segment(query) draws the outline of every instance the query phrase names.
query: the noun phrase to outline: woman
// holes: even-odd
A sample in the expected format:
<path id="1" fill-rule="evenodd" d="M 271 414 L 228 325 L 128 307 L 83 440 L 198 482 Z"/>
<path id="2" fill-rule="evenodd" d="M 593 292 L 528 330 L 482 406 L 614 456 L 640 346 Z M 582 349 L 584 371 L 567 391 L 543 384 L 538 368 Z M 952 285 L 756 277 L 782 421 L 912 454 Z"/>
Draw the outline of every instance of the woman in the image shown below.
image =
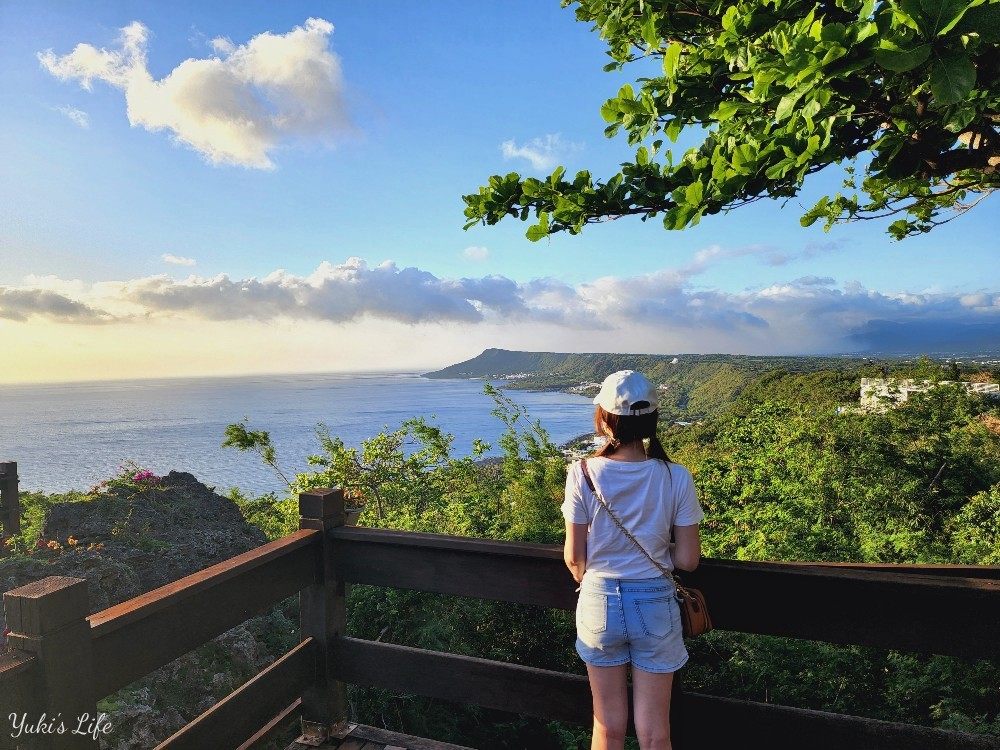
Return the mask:
<path id="1" fill-rule="evenodd" d="M 573 465 L 568 474 L 562 511 L 566 521 L 565 561 L 576 581 L 581 584 L 577 613 L 577 650 L 587 667 L 593 698 L 594 721 L 592 749 L 623 748 L 628 718 L 627 671 L 631 663 L 635 728 L 642 750 L 670 750 L 669 708 L 673 673 L 688 660 L 682 637 L 679 608 L 672 583 L 621 530 L 598 499 L 598 493 L 613 514 L 652 558 L 668 569 L 695 570 L 700 558 L 699 523 L 703 517 L 690 473 L 680 465 L 670 463 L 657 436 L 657 389 L 642 374 L 628 369 L 608 376 L 596 398 L 595 429 L 609 441 L 591 457 Z M 585 475 L 590 475 L 596 494 Z"/>

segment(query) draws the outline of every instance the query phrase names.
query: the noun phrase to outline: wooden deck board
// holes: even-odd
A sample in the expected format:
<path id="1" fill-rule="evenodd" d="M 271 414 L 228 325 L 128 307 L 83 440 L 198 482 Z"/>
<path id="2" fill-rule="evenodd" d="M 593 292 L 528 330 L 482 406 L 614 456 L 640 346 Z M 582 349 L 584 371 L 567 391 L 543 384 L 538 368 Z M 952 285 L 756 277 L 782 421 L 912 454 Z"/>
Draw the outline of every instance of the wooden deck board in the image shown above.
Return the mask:
<path id="1" fill-rule="evenodd" d="M 328 750 L 333 747 L 342 750 L 474 750 L 476 749 L 435 740 L 402 734 L 379 728 L 358 724 L 346 738 L 330 740 L 320 747 Z M 315 750 L 312 746 L 293 741 L 285 750 Z"/>

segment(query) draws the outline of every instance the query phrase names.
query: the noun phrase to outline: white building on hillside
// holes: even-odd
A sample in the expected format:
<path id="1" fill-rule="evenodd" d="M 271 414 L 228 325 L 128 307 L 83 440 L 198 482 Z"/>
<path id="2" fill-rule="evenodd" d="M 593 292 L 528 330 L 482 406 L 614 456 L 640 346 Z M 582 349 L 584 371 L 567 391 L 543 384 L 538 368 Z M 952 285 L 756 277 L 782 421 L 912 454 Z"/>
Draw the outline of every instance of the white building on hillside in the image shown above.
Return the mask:
<path id="1" fill-rule="evenodd" d="M 875 410 L 884 409 L 891 403 L 902 403 L 907 401 L 911 394 L 925 392 L 938 385 L 952 385 L 956 381 L 943 381 L 935 382 L 927 380 L 917 382 L 913 379 L 900 379 L 862 378 L 860 390 L 860 405 L 862 409 Z M 1000 397 L 1000 384 L 994 383 L 979 383 L 961 382 L 967 391 L 996 397 Z"/>

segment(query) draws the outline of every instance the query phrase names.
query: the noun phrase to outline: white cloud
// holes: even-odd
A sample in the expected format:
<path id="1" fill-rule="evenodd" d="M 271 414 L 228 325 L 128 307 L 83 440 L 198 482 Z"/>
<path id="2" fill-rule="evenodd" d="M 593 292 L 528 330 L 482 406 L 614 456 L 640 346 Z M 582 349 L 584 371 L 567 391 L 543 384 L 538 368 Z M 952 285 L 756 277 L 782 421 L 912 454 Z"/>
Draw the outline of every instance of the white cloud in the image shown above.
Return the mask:
<path id="1" fill-rule="evenodd" d="M 442 331 L 459 331 L 485 340 L 487 332 L 504 331 L 505 345 L 534 349 L 573 345 L 576 350 L 767 353 L 811 353 L 899 348 L 899 341 L 918 349 L 936 342 L 968 343 L 1000 340 L 1000 293 L 983 291 L 965 294 L 869 290 L 852 281 L 838 287 L 832 278 L 806 277 L 776 282 L 764 289 L 734 293 L 690 286 L 691 269 L 733 253 L 710 247 L 688 267 L 629 277 L 605 277 L 574 286 L 550 277 L 523 282 L 496 275 L 468 278 L 441 278 L 417 268 L 400 268 L 390 260 L 374 266 L 357 257 L 338 264 L 324 262 L 305 277 L 277 270 L 262 278 L 234 279 L 225 274 L 176 280 L 165 275 L 90 284 L 51 277 L 29 277 L 21 288 L 0 287 L 0 318 L 23 322 L 34 317 L 70 323 L 170 321 L 285 324 L 289 322 L 370 325 L 441 326 Z"/>
<path id="2" fill-rule="evenodd" d="M 228 55 L 235 51 L 236 45 L 227 37 L 218 37 L 210 40 L 210 45 L 216 53 Z"/>
<path id="3" fill-rule="evenodd" d="M 520 158 L 527 159 L 535 170 L 548 170 L 554 168 L 562 156 L 579 148 L 576 144 L 564 142 L 560 134 L 556 133 L 533 139 L 527 143 L 519 145 L 513 140 L 504 141 L 500 147 L 505 160 Z"/>
<path id="4" fill-rule="evenodd" d="M 81 110 L 68 106 L 58 107 L 58 111 L 79 127 L 85 129 L 89 129 L 89 117 L 87 113 Z"/>
<path id="5" fill-rule="evenodd" d="M 241 46 L 221 37 L 211 41 L 218 58 L 185 60 L 159 81 L 148 70 L 146 52 L 150 31 L 137 20 L 121 30 L 120 49 L 109 50 L 82 43 L 67 55 L 59 56 L 50 50 L 37 54 L 43 67 L 61 80 L 78 80 L 84 89 L 90 90 L 95 79 L 124 91 L 130 124 L 152 131 L 168 130 L 175 140 L 197 151 L 211 164 L 230 164 L 265 169 L 274 167 L 270 154 L 285 142 L 299 140 L 328 142 L 334 137 L 354 130 L 342 99 L 344 86 L 339 58 L 327 48 L 334 26 L 325 20 L 312 18 L 283 35 L 263 32 Z"/>
<path id="6" fill-rule="evenodd" d="M 488 259 L 490 250 L 486 247 L 482 246 L 469 246 L 463 252 L 463 256 L 468 259 L 475 261 L 484 261 Z"/>
<path id="7" fill-rule="evenodd" d="M 164 262 L 174 265 L 189 267 L 196 265 L 196 260 L 191 258 L 175 255 L 167 253 L 162 255 L 161 258 Z"/>

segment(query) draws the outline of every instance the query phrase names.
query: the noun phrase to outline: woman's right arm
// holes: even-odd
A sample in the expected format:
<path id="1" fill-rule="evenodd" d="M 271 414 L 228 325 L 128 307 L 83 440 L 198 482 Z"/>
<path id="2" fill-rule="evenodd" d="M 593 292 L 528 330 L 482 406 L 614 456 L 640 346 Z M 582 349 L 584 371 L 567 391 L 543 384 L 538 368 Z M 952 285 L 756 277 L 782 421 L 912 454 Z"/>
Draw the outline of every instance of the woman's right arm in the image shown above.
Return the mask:
<path id="1" fill-rule="evenodd" d="M 698 566 L 701 556 L 699 525 L 673 526 L 674 541 L 671 552 L 672 560 L 675 567 L 688 572 L 694 571 Z"/>
<path id="2" fill-rule="evenodd" d="M 587 543 L 589 532 L 589 524 L 577 524 L 566 520 L 566 538 L 564 546 L 564 560 L 574 579 L 577 583 L 581 583 L 586 570 L 587 552 Z"/>

